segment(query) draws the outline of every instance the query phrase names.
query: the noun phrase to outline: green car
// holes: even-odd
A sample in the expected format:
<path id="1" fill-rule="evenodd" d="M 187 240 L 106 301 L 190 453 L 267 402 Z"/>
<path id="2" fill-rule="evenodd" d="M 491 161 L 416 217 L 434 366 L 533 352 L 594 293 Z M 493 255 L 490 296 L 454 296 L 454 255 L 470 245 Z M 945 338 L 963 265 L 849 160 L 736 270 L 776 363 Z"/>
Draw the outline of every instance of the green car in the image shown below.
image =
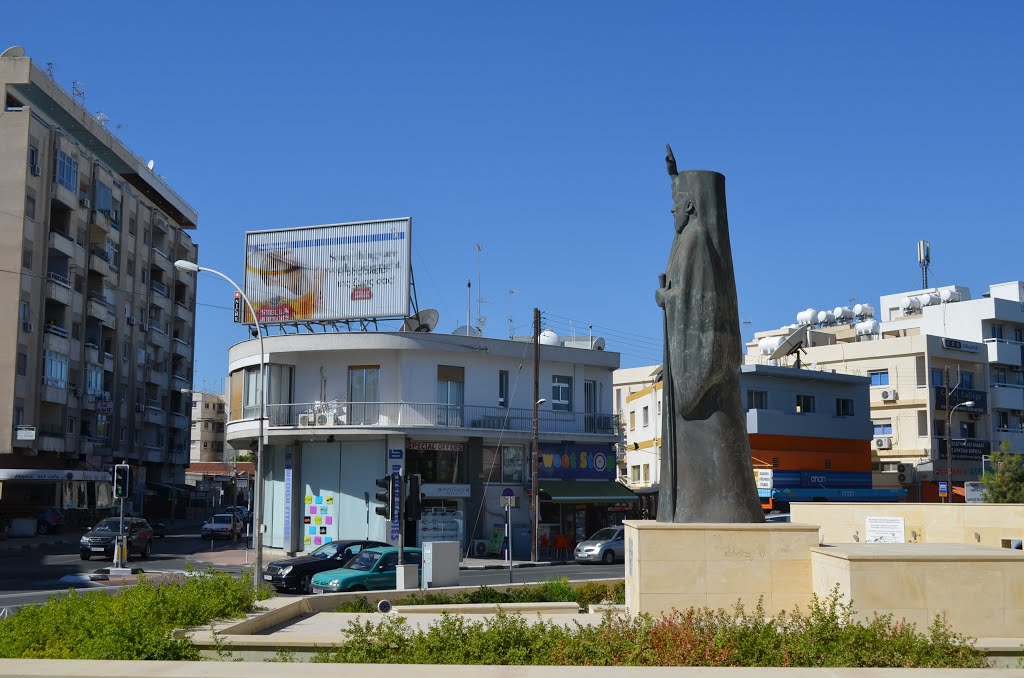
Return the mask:
<path id="1" fill-rule="evenodd" d="M 377 590 L 396 590 L 396 568 L 398 561 L 398 549 L 394 547 L 375 547 L 363 550 L 344 567 L 321 572 L 314 576 L 311 584 L 313 593 L 338 592 Z M 422 553 L 420 548 L 403 548 L 405 564 L 417 564 L 418 578 L 422 576 Z"/>

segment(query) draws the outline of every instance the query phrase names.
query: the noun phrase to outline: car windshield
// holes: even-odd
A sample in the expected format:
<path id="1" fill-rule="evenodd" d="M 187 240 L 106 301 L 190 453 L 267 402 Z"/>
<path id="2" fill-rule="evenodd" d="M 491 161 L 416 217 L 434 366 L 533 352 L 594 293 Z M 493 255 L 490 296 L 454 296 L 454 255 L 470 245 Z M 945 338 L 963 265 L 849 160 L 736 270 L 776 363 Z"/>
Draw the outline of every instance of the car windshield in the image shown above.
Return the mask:
<path id="1" fill-rule="evenodd" d="M 359 554 L 350 562 L 346 565 L 346 569 L 362 571 L 371 571 L 383 554 L 372 551 L 364 551 Z"/>
<path id="2" fill-rule="evenodd" d="M 94 530 L 98 532 L 119 532 L 120 528 L 120 519 L 104 519 L 95 526 Z"/>
<path id="3" fill-rule="evenodd" d="M 324 545 L 313 551 L 310 555 L 320 558 L 332 558 L 337 554 L 338 548 L 338 544 L 330 543 Z"/>
<path id="4" fill-rule="evenodd" d="M 617 531 L 615 528 L 604 528 L 593 534 L 588 541 L 605 541 L 613 539 L 616 537 Z"/>
<path id="5" fill-rule="evenodd" d="M 216 524 L 230 524 L 232 520 L 232 515 L 215 515 L 212 522 Z"/>

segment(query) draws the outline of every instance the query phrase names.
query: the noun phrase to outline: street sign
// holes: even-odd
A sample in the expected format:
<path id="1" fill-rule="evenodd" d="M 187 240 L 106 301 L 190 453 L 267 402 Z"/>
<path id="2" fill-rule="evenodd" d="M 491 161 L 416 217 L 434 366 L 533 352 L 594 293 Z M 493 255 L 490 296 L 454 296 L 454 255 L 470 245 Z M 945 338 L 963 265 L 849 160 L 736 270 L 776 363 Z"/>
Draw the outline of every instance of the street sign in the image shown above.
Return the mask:
<path id="1" fill-rule="evenodd" d="M 773 489 L 773 469 L 756 468 L 754 470 L 756 485 L 757 489 Z"/>
<path id="2" fill-rule="evenodd" d="M 939 487 L 939 494 L 940 498 L 948 497 L 948 483 L 944 481 L 941 481 L 938 483 Z"/>
<path id="3" fill-rule="evenodd" d="M 36 430 L 34 426 L 16 426 L 16 439 L 20 441 L 34 441 L 36 438 Z"/>
<path id="4" fill-rule="evenodd" d="M 503 497 L 510 497 L 514 496 L 514 492 L 511 487 L 506 487 L 502 490 L 501 495 Z"/>
<path id="5" fill-rule="evenodd" d="M 965 502 L 973 504 L 976 503 L 983 503 L 984 483 L 980 482 L 964 482 L 965 496 Z"/>

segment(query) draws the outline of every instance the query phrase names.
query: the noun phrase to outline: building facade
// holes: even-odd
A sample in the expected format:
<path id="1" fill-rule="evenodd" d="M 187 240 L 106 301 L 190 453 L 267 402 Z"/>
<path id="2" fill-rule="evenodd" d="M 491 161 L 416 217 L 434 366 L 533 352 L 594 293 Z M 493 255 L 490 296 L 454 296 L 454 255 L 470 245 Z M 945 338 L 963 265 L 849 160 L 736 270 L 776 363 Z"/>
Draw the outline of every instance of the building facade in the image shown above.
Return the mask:
<path id="1" fill-rule="evenodd" d="M 740 398 L 746 410 L 746 426 L 751 449 L 752 472 L 759 476 L 759 492 L 764 510 L 783 510 L 792 501 L 896 501 L 906 496 L 904 490 L 880 490 L 873 487 L 871 473 L 871 423 L 868 404 L 868 378 L 818 371 L 747 364 L 740 368 Z M 625 396 L 622 418 L 626 434 L 625 461 L 620 467 L 620 478 L 642 497 L 641 504 L 647 516 L 656 517 L 656 499 L 659 488 L 662 447 L 662 382 L 658 380 Z M 631 389 L 638 375 L 660 376 L 660 366 L 649 366 L 615 379 L 616 388 Z"/>
<path id="2" fill-rule="evenodd" d="M 225 398 L 218 394 L 196 391 L 192 393 L 191 412 L 191 436 L 189 457 L 191 462 L 221 462 L 230 461 L 234 455 L 234 451 L 226 443 L 226 429 L 227 415 Z"/>
<path id="3" fill-rule="evenodd" d="M 517 497 L 518 505 L 512 510 L 513 554 L 529 557 L 531 536 L 531 453 L 534 393 L 531 343 L 468 336 L 405 332 L 365 332 L 291 335 L 266 337 L 267 383 L 266 443 L 263 472 L 266 487 L 264 507 L 268 545 L 296 552 L 339 538 L 397 539 L 397 525 L 376 514 L 376 480 L 394 471 L 421 475 L 424 515 L 420 522 L 406 525 L 406 544 L 442 540 L 458 540 L 466 552 L 493 552 L 496 526 L 504 527 L 503 495 Z M 620 361 L 617 353 L 553 345 L 540 345 L 538 433 L 541 537 L 552 545 L 557 535 L 579 540 L 600 527 L 615 522 L 635 497 L 615 481 L 616 418 L 612 413 L 612 373 Z M 249 450 L 259 431 L 259 342 L 251 339 L 230 348 L 227 443 Z"/>
<path id="4" fill-rule="evenodd" d="M 912 500 L 939 501 L 939 482 L 952 482 L 952 498 L 963 502 L 962 483 L 980 478 L 987 455 L 1005 443 L 1014 451 L 1024 451 L 1024 282 L 995 284 L 980 298 L 972 300 L 969 288 L 952 286 L 887 295 L 880 299 L 878 318 L 848 314 L 840 308 L 819 314 L 823 318 L 802 330 L 800 324 L 758 334 L 748 346 L 747 363 L 771 363 L 765 352 L 782 337 L 798 331 L 802 345 L 801 361 L 816 369 L 865 376 L 870 380 L 870 402 L 873 431 L 873 474 L 876 487 L 909 487 Z M 945 454 L 948 426 L 952 459 Z"/>
<path id="5" fill-rule="evenodd" d="M 175 258 L 197 261 L 197 248 L 187 231 L 197 225 L 197 212 L 72 97 L 27 57 L 0 57 L 0 86 L 5 100 L 0 126 L 0 224 L 7 245 L 0 249 L 0 273 L 7 282 L 0 287 L 0 305 L 14 321 L 0 329 L 0 427 L 10 434 L 0 438 L 0 468 L 19 476 L 19 483 L 4 483 L 0 511 L 27 512 L 40 505 L 68 509 L 93 507 L 108 500 L 109 488 L 102 487 L 114 462 L 127 461 L 133 468 L 130 510 L 152 512 L 147 498 L 160 502 L 153 485 L 168 486 L 182 481 L 188 453 L 189 406 L 179 390 L 192 385 L 195 276 L 174 270 Z M 46 479 L 56 471 L 68 480 L 63 488 Z"/>

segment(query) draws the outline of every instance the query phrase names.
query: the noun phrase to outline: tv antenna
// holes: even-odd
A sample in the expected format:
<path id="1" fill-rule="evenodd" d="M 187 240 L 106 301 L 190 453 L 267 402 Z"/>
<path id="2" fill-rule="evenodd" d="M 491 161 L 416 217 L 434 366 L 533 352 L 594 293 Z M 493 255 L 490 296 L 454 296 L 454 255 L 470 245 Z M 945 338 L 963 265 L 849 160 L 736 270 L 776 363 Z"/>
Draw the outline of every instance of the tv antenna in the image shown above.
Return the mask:
<path id="1" fill-rule="evenodd" d="M 770 360 L 776 360 L 795 354 L 796 358 L 795 368 L 800 369 L 801 365 L 800 353 L 806 353 L 803 348 L 805 337 L 805 333 L 810 325 L 803 325 L 792 332 L 769 357 Z"/>
<path id="2" fill-rule="evenodd" d="M 485 303 L 482 299 L 481 272 L 481 262 L 480 257 L 483 251 L 483 245 L 475 242 L 474 247 L 476 253 L 478 281 L 477 290 L 477 324 L 482 333 L 486 320 L 485 316 L 482 313 L 482 303 Z"/>
<path id="3" fill-rule="evenodd" d="M 507 317 L 508 325 L 509 339 L 513 338 L 514 329 L 513 328 L 512 305 L 512 295 L 517 294 L 518 290 L 510 289 L 508 291 L 508 319 Z"/>
<path id="4" fill-rule="evenodd" d="M 72 94 L 73 98 L 78 104 L 84 108 L 84 103 L 86 94 L 85 89 L 85 83 L 76 80 L 72 82 Z"/>
<path id="5" fill-rule="evenodd" d="M 918 253 L 918 262 L 922 272 L 922 289 L 927 289 L 928 285 L 927 279 L 928 270 L 930 263 L 930 242 L 926 240 L 922 240 L 917 243 Z"/>

